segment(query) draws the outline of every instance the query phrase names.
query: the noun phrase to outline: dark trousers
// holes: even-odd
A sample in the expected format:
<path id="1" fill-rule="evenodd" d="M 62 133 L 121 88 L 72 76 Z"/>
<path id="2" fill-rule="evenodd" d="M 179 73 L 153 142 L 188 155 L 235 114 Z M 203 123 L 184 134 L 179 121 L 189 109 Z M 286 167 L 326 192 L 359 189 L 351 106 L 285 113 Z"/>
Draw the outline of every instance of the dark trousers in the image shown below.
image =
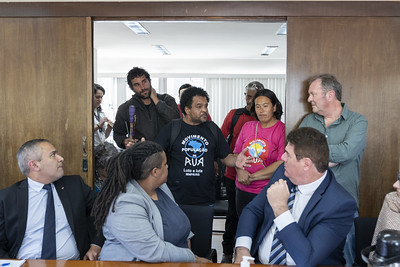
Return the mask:
<path id="1" fill-rule="evenodd" d="M 225 177 L 225 184 L 227 193 L 228 205 L 228 210 L 226 218 L 225 227 L 225 231 L 223 235 L 223 239 L 222 243 L 223 249 L 223 253 L 226 255 L 232 255 L 234 251 L 236 230 L 238 222 L 238 218 L 236 210 L 236 200 L 235 194 L 236 196 L 236 190 L 235 181 Z"/>
<path id="2" fill-rule="evenodd" d="M 255 196 L 257 196 L 257 194 L 246 192 L 236 188 L 236 211 L 239 218 L 242 212 L 242 211 L 247 204 L 252 201 Z"/>

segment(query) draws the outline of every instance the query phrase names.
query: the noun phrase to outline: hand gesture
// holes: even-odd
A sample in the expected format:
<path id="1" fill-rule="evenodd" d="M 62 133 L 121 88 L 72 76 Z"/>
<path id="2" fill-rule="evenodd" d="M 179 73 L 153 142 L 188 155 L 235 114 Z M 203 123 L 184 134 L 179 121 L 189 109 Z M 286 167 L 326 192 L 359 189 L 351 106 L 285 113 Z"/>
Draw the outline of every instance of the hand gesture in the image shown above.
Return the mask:
<path id="1" fill-rule="evenodd" d="M 248 148 L 246 146 L 242 151 L 242 152 L 238 154 L 236 160 L 235 164 L 238 169 L 244 169 L 244 167 L 251 167 L 250 163 L 252 162 L 252 157 L 250 156 L 246 156 L 245 153 L 246 152 Z"/>
<path id="2" fill-rule="evenodd" d="M 288 203 L 288 199 L 290 194 L 289 191 L 286 181 L 282 179 L 280 179 L 277 181 L 268 188 L 267 193 L 267 197 L 268 201 L 272 208 L 276 217 L 277 217 L 286 211 L 289 210 Z"/>

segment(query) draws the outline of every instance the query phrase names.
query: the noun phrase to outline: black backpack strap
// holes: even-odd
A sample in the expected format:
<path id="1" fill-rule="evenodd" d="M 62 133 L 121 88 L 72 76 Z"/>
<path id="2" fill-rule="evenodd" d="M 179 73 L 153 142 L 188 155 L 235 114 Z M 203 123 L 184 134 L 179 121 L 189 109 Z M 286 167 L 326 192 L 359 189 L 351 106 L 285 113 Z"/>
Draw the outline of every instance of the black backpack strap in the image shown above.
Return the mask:
<path id="1" fill-rule="evenodd" d="M 217 144 L 218 144 L 218 127 L 215 123 L 211 121 L 207 121 L 206 124 L 207 126 L 211 131 L 215 139 Z"/>
<path id="2" fill-rule="evenodd" d="M 172 148 L 172 146 L 174 142 L 178 136 L 180 132 L 181 128 L 182 121 L 183 119 L 181 118 L 179 119 L 175 119 L 171 121 L 171 133 L 170 140 L 168 148 L 169 148 L 168 151 L 167 155 L 171 152 Z"/>
<path id="3" fill-rule="evenodd" d="M 233 131 L 236 124 L 240 116 L 245 112 L 245 108 L 238 108 L 240 109 L 236 109 L 233 115 L 232 120 L 230 126 L 230 131 L 228 136 L 227 139 L 228 144 L 230 145 L 232 141 L 233 135 Z"/>

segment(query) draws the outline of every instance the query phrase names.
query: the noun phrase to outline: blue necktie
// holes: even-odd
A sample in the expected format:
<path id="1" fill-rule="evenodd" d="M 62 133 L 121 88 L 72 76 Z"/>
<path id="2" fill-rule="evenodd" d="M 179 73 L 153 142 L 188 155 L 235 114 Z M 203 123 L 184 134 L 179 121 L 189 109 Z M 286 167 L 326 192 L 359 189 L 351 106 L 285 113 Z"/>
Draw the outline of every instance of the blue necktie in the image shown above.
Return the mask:
<path id="1" fill-rule="evenodd" d="M 56 234 L 55 225 L 55 216 L 54 201 L 52 189 L 50 184 L 45 184 L 42 188 L 47 190 L 47 201 L 45 217 L 44 225 L 43 236 L 42 250 L 41 259 L 56 259 L 56 239 L 55 232 Z"/>
<path id="2" fill-rule="evenodd" d="M 286 251 L 281 241 L 277 238 L 278 228 L 276 227 L 275 229 L 274 238 L 272 243 L 270 256 L 269 259 L 269 264 L 276 265 L 285 265 L 286 263 Z M 295 195 L 295 194 L 297 190 L 297 186 L 296 186 L 294 187 L 293 187 L 288 199 L 288 206 L 290 211 L 291 211 L 294 203 Z"/>

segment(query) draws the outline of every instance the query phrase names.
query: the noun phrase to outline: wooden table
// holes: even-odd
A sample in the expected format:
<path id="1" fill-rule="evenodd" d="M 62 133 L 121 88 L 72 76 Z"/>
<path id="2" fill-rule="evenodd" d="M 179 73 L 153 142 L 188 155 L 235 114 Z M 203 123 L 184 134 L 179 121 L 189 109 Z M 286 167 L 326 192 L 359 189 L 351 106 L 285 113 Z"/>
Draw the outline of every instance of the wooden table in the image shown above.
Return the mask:
<path id="1" fill-rule="evenodd" d="M 234 264 L 208 263 L 209 264 L 191 263 L 155 263 L 133 262 L 107 261 L 91 261 L 55 260 L 26 260 L 26 263 L 23 264 L 22 267 L 129 267 L 149 267 L 151 264 L 151 267 L 233 267 L 237 267 L 240 265 Z M 278 265 L 264 265 L 262 266 L 274 267 L 283 267 Z M 254 266 L 260 266 L 262 265 L 251 265 Z"/>

